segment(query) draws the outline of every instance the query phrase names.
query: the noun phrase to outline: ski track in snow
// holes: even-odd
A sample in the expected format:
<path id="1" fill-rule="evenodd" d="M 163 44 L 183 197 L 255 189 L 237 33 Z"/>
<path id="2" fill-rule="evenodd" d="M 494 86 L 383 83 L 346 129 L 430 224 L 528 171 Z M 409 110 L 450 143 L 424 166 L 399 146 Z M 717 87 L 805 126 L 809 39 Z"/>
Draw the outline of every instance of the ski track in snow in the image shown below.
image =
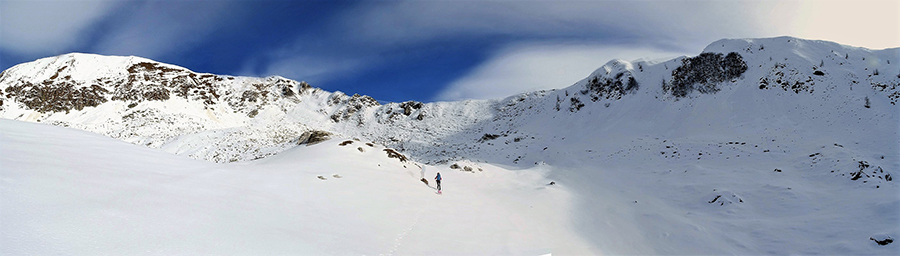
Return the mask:
<path id="1" fill-rule="evenodd" d="M 389 252 L 385 254 L 380 255 L 394 255 L 400 247 L 402 245 L 404 237 L 406 237 L 410 231 L 414 230 L 418 224 L 421 218 L 423 213 L 430 208 L 431 202 L 435 199 L 431 198 L 426 200 L 426 204 L 417 211 L 414 219 L 412 224 L 408 228 L 404 229 L 401 233 L 397 235 L 394 246 L 391 248 Z"/>

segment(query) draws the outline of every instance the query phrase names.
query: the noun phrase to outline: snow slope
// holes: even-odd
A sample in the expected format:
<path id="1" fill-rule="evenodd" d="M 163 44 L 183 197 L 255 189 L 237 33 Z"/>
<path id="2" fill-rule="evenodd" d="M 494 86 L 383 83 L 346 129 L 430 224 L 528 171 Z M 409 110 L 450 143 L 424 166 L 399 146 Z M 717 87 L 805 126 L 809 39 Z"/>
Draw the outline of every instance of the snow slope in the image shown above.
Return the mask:
<path id="1" fill-rule="evenodd" d="M 429 165 L 425 174 L 429 179 L 440 169 L 445 181 L 442 196 L 418 180 L 423 175 L 415 163 L 388 158 L 380 145 L 368 146 L 361 142 L 339 147 L 336 139 L 308 147 L 301 146 L 263 160 L 247 163 L 223 165 L 185 158 L 72 129 L 0 119 L 0 205 L 0 255 L 60 254 L 77 255 L 115 254 L 341 254 L 419 255 L 426 254 L 491 254 L 600 253 L 575 233 L 567 213 L 572 206 L 572 194 L 563 186 L 548 186 L 544 168 L 511 171 L 487 164 L 480 173 L 465 173 Z"/>
<path id="2" fill-rule="evenodd" d="M 789 37 L 759 39 L 727 39 L 711 43 L 701 55 L 658 62 L 614 60 L 565 89 L 527 93 L 496 100 L 424 103 L 381 103 L 365 96 L 326 92 L 281 78 L 247 78 L 197 74 L 142 64 L 125 78 L 104 84 L 110 93 L 97 106 L 49 106 L 9 87 L 47 88 L 88 82 L 53 78 L 47 82 L 7 70 L 0 78 L 6 97 L 0 113 L 4 118 L 44 122 L 87 130 L 169 152 L 215 162 L 240 162 L 212 167 L 229 170 L 255 166 L 276 170 L 312 165 L 327 170 L 302 175 L 326 175 L 383 160 L 331 161 L 337 151 L 359 154 L 358 145 L 335 148 L 336 140 L 311 147 L 295 146 L 303 131 L 322 130 L 394 148 L 416 161 L 443 167 L 448 192 L 462 179 L 473 186 L 462 189 L 476 194 L 457 202 L 495 199 L 486 219 L 465 211 L 454 215 L 480 225 L 503 223 L 528 230 L 549 220 L 548 227 L 570 244 L 549 240 L 519 251 L 489 238 L 506 228 L 488 229 L 461 254 L 535 254 L 564 251 L 624 254 L 899 254 L 898 244 L 879 245 L 875 240 L 900 237 L 900 194 L 895 179 L 900 169 L 900 132 L 900 48 L 874 50 Z M 403 178 L 390 193 L 416 194 L 423 188 L 414 172 Z M 519 218 L 506 213 L 523 212 L 525 203 L 545 201 L 559 203 L 538 208 L 547 211 Z M 368 181 L 353 184 L 340 193 L 348 194 L 385 188 L 372 184 Z M 178 96 L 179 78 L 207 91 Z M 357 212 L 364 202 L 346 199 L 335 212 Z M 415 212 L 397 200 L 376 200 L 405 213 Z M 328 253 L 385 253 L 374 246 L 351 251 L 320 251 Z M 540 197 L 541 190 L 563 191 L 549 199 Z M 472 171 L 445 169 L 452 164 L 470 167 Z M 503 191 L 500 196 L 485 191 L 494 185 Z M 168 99 L 155 93 L 161 88 L 171 91 Z M 358 229 L 378 227 L 373 218 Z M 397 253 L 426 254 L 426 248 Z M 285 171 L 270 175 L 290 177 L 296 174 Z M 122 82 L 141 92 L 129 94 Z M 533 240 L 510 235 L 512 241 Z M 349 179 L 328 179 L 324 185 Z M 390 242 L 356 239 L 382 245 Z"/>

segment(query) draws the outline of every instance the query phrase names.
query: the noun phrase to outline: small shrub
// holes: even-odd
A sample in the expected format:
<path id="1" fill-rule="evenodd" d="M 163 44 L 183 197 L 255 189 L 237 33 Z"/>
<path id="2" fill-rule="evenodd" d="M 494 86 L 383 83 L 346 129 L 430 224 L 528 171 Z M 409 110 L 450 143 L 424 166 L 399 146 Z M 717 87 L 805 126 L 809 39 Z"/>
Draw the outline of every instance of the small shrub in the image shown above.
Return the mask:
<path id="1" fill-rule="evenodd" d="M 571 99 L 570 97 L 571 105 L 569 109 L 572 112 L 576 112 L 585 106 L 577 97 L 572 97 Z"/>

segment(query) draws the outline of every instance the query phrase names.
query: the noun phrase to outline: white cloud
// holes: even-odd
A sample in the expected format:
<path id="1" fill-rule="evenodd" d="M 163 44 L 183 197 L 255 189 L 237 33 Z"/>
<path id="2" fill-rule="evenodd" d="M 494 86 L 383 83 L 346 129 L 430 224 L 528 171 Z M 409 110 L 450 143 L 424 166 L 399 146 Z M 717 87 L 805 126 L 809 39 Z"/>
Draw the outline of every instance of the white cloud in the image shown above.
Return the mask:
<path id="1" fill-rule="evenodd" d="M 209 36 L 232 17 L 235 2 L 223 1 L 189 1 L 179 2 L 157 1 L 148 1 L 136 6 L 136 9 L 106 33 L 95 47 L 97 53 L 115 55 L 135 55 L 150 58 L 157 58 L 164 54 L 176 53 L 185 50 Z"/>
<path id="2" fill-rule="evenodd" d="M 507 36 L 511 37 L 542 38 L 570 37 L 608 41 L 637 41 L 642 42 L 668 40 L 668 45 L 698 49 L 713 41 L 724 38 L 751 38 L 785 36 L 827 40 L 840 43 L 877 49 L 900 46 L 900 0 L 872 0 L 850 1 L 828 0 L 750 1 L 490 1 L 480 2 L 458 1 L 414 1 L 378 2 L 360 6 L 346 13 L 335 29 L 347 32 L 347 38 L 374 44 L 394 45 L 413 44 L 423 41 L 452 39 L 459 37 Z"/>
<path id="3" fill-rule="evenodd" d="M 761 22 L 769 36 L 787 35 L 809 39 L 826 40 L 848 45 L 878 49 L 900 47 L 900 1 L 892 0 L 876 0 L 844 1 L 826 0 L 824 1 L 790 1 L 782 3 L 770 9 L 758 9 L 756 16 L 765 17 Z"/>
<path id="4" fill-rule="evenodd" d="M 642 58 L 649 59 L 662 59 L 675 57 L 684 54 L 659 50 L 650 48 L 634 48 L 618 46 L 554 44 L 527 44 L 512 46 L 497 53 L 494 57 L 477 67 L 470 73 L 452 83 L 437 95 L 436 100 L 447 101 L 469 99 L 490 99 L 507 97 L 518 93 L 546 89 L 554 89 L 567 87 L 587 76 L 596 69 L 613 59 L 633 60 Z"/>
<path id="5" fill-rule="evenodd" d="M 261 63 L 256 59 L 247 62 L 240 74 L 248 76 L 265 76 L 276 75 L 298 80 L 305 81 L 316 86 L 343 74 L 349 73 L 368 64 L 364 58 L 345 58 L 313 56 L 306 56 L 299 53 L 288 54 L 283 51 L 276 51 L 282 54 L 272 53 L 268 54 L 273 60 Z M 258 67 L 254 65 L 263 65 Z"/>
<path id="6" fill-rule="evenodd" d="M 38 54 L 57 53 L 82 42 L 84 33 L 86 29 L 109 13 L 118 3 L 114 1 L 34 1 L 4 0 L 0 3 L 0 48 L 22 54 Z"/>
<path id="7" fill-rule="evenodd" d="M 594 38 L 604 40 L 644 40 L 675 39 L 685 41 L 700 40 L 706 43 L 722 38 L 745 35 L 755 30 L 752 17 L 745 13 L 744 4 L 731 1 L 724 3 L 709 1 L 487 1 L 483 2 L 451 1 L 403 1 L 360 6 L 346 13 L 342 22 L 337 23 L 349 38 L 376 44 L 408 44 L 431 40 L 444 40 L 459 37 L 501 36 L 522 37 L 557 37 Z"/>

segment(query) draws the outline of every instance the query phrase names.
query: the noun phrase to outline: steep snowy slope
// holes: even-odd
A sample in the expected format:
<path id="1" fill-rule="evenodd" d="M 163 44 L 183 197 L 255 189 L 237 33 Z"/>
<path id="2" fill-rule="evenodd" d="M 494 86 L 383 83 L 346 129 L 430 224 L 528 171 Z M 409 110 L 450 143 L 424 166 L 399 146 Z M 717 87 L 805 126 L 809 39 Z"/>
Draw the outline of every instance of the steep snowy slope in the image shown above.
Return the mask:
<path id="1" fill-rule="evenodd" d="M 353 254 L 412 255 L 435 254 L 520 254 L 538 255 L 549 253 L 600 254 L 576 233 L 566 213 L 571 210 L 572 194 L 563 186 L 548 186 L 544 168 L 510 171 L 486 165 L 481 173 L 464 173 L 428 166 L 424 175 L 414 163 L 386 157 L 383 146 L 358 142 L 339 147 L 340 140 L 330 140 L 311 147 L 298 147 L 273 157 L 249 163 L 222 165 L 185 158 L 76 130 L 12 120 L 0 120 L 0 240 L 0 255 L 62 254 L 75 255 L 117 254 L 222 254 L 255 255 L 288 254 L 292 255 Z M 436 195 L 434 189 L 418 181 L 423 175 L 431 177 L 439 170 L 446 181 L 443 195 Z"/>

